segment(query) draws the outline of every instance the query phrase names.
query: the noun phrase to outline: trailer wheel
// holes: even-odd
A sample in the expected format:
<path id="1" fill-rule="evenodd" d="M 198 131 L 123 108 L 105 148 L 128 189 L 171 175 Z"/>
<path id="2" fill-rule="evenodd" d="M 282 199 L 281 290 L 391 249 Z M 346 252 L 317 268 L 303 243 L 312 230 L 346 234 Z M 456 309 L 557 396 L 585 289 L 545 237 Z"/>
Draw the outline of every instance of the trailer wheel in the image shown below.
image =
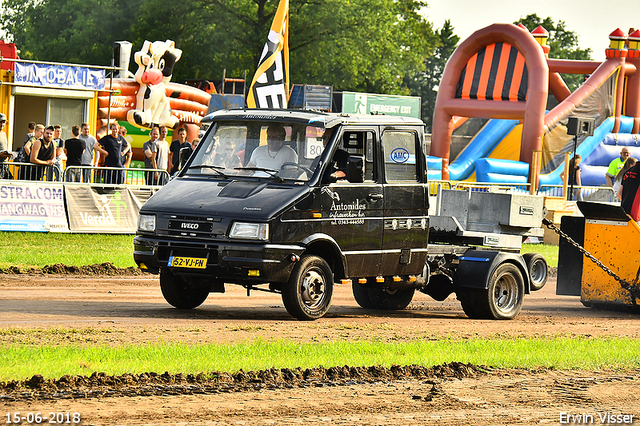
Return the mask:
<path id="1" fill-rule="evenodd" d="M 191 285 L 183 277 L 177 276 L 172 273 L 167 269 L 163 268 L 160 273 L 160 285 L 163 296 L 168 303 L 178 309 L 192 309 L 198 307 L 207 299 L 209 292 L 208 288 Z"/>
<path id="2" fill-rule="evenodd" d="M 369 288 L 362 285 L 352 280 L 352 291 L 355 299 L 359 306 L 365 309 L 373 309 L 373 305 L 370 298 L 369 293 Z"/>
<path id="3" fill-rule="evenodd" d="M 535 253 L 527 253 L 522 256 L 527 266 L 527 267 L 530 278 L 530 287 L 532 291 L 537 291 L 542 289 L 546 284 L 548 277 L 548 266 L 546 260 L 542 255 Z"/>
<path id="4" fill-rule="evenodd" d="M 504 320 L 513 319 L 520 311 L 523 303 L 524 295 L 524 281 L 520 270 L 514 265 L 510 263 L 504 263 L 497 267 L 493 274 L 491 275 L 487 289 L 474 289 L 466 288 L 458 292 L 458 297 L 465 313 L 469 318 L 480 319 L 491 319 Z"/>
<path id="5" fill-rule="evenodd" d="M 282 298 L 286 309 L 292 316 L 300 320 L 314 320 L 320 318 L 325 315 L 329 308 L 331 303 L 333 288 L 333 274 L 331 269 L 325 260 L 317 256 L 311 255 L 306 255 L 297 263 L 287 283 L 283 285 L 282 292 Z"/>
<path id="6" fill-rule="evenodd" d="M 392 310 L 403 310 L 410 304 L 415 292 L 415 288 L 401 289 L 377 288 L 368 288 L 369 297 L 373 309 Z"/>

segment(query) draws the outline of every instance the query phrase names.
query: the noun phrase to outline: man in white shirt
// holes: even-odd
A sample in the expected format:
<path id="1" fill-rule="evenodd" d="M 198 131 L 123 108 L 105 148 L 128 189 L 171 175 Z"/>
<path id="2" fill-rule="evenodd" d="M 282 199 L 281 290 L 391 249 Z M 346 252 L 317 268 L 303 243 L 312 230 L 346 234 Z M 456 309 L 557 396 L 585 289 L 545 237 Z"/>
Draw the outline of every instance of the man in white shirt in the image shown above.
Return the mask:
<path id="1" fill-rule="evenodd" d="M 156 160 L 158 169 L 166 170 L 168 172 L 170 171 L 169 162 L 169 145 L 166 139 L 167 133 L 168 135 L 168 130 L 166 126 L 160 126 L 159 131 L 159 137 L 156 141 L 157 151 L 157 155 Z M 159 177 L 159 184 L 163 186 L 166 182 L 166 175 L 162 173 Z"/>
<path id="2" fill-rule="evenodd" d="M 93 148 L 97 141 L 90 133 L 90 128 L 89 124 L 85 122 L 86 123 L 82 123 L 81 130 L 81 134 L 77 137 L 81 140 L 85 142 L 85 150 L 82 155 L 82 166 L 94 166 L 94 148 Z M 83 169 L 83 182 L 90 182 L 90 178 L 92 173 L 92 169 Z"/>
<path id="3" fill-rule="evenodd" d="M 271 124 L 267 130 L 267 145 L 263 145 L 258 147 L 253 151 L 247 167 L 257 167 L 276 171 L 280 171 L 283 164 L 288 163 L 297 163 L 298 159 L 296 152 L 288 146 L 284 145 L 286 134 L 284 127 L 280 124 Z"/>

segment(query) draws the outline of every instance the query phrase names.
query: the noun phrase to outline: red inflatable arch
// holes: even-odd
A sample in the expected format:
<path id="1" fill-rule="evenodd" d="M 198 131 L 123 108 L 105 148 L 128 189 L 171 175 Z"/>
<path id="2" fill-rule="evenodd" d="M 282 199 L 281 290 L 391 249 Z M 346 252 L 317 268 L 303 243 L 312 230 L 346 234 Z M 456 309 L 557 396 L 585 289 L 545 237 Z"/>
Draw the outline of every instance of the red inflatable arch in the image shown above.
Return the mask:
<path id="1" fill-rule="evenodd" d="M 511 24 L 495 24 L 477 31 L 459 46 L 447 63 L 439 89 L 435 107 L 430 155 L 443 158 L 443 179 L 449 179 L 448 166 L 451 136 L 455 126 L 453 116 L 476 117 L 523 120 L 523 125 L 520 161 L 531 163 L 533 151 L 541 149 L 544 126 L 544 116 L 549 84 L 549 70 L 543 49 L 527 30 Z"/>

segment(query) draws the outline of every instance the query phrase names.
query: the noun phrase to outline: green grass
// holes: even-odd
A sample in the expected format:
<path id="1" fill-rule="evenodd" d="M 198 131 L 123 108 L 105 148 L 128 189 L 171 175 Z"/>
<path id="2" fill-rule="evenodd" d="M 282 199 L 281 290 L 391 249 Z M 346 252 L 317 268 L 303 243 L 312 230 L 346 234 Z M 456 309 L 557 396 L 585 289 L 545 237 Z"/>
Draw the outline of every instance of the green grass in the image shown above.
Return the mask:
<path id="1" fill-rule="evenodd" d="M 111 262 L 117 267 L 125 267 L 136 266 L 133 260 L 133 235 L 76 234 L 5 232 L 0 232 L 0 267 L 5 268 L 10 266 L 25 267 L 41 267 L 58 263 L 74 266 L 80 266 L 106 262 Z"/>
<path id="2" fill-rule="evenodd" d="M 169 343 L 116 347 L 43 346 L 39 347 L 11 345 L 0 348 L 0 380 L 24 379 L 38 373 L 48 378 L 57 378 L 63 375 L 89 375 L 95 371 L 109 374 L 140 373 L 144 372 L 197 374 L 215 371 L 236 372 L 241 369 L 246 371 L 273 368 L 301 368 L 342 366 L 401 365 L 416 364 L 430 366 L 455 361 L 501 368 L 607 369 L 634 369 L 640 367 L 640 340 L 628 338 L 578 338 L 556 337 L 545 339 L 523 338 L 498 340 L 492 339 L 421 341 L 417 342 L 387 343 L 368 341 L 321 343 L 300 343 L 284 341 L 271 342 L 257 341 L 234 344 L 213 344 L 192 346 L 176 343 Z"/>
<path id="3" fill-rule="evenodd" d="M 133 235 L 75 234 L 5 232 L 0 232 L 0 267 L 5 268 L 10 266 L 27 267 L 41 267 L 58 263 L 74 266 L 80 266 L 106 262 L 111 262 L 117 267 L 125 267 L 136 266 L 133 260 Z M 539 244 L 524 244 L 520 253 L 535 252 L 544 255 L 549 265 L 553 267 L 557 266 L 558 252 L 558 246 Z"/>
<path id="4" fill-rule="evenodd" d="M 522 254 L 527 253 L 538 253 L 542 254 L 545 258 L 547 262 L 549 267 L 557 267 L 558 263 L 558 246 L 545 244 L 523 244 L 521 251 Z"/>

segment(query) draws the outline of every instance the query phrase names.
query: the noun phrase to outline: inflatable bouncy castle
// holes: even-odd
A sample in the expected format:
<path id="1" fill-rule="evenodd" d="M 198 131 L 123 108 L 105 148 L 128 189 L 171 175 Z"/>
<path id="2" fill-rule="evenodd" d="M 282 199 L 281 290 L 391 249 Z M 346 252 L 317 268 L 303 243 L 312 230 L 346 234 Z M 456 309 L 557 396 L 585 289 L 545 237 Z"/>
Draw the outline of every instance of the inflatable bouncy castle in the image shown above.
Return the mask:
<path id="1" fill-rule="evenodd" d="M 447 64 L 441 81 L 434 114 L 430 164 L 438 164 L 442 179 L 511 183 L 533 182 L 534 189 L 538 184 L 561 185 L 560 173 L 564 170 L 565 153 L 582 155 L 582 184 L 597 186 L 605 183 L 606 166 L 620 153 L 620 146 L 628 146 L 633 157 L 640 158 L 640 30 L 627 35 L 619 29 L 610 34 L 610 47 L 605 50 L 605 61 L 581 61 L 548 58 L 548 32 L 540 26 L 530 33 L 524 27 L 510 24 L 495 24 L 475 32 L 458 47 Z M 593 134 L 574 137 L 566 132 L 569 116 L 593 119 L 595 123 Z M 572 93 L 560 74 L 584 74 L 586 80 Z M 457 153 L 451 150 L 451 142 L 461 135 L 465 145 Z M 534 172 L 531 166 L 535 153 L 542 153 L 538 169 Z"/>
<path id="2" fill-rule="evenodd" d="M 170 82 L 174 66 L 181 56 L 181 50 L 175 48 L 175 43 L 170 40 L 153 42 L 145 41 L 141 50 L 133 55 L 138 68 L 134 78 L 116 78 L 106 81 L 105 90 L 98 93 L 98 120 L 96 129 L 107 125 L 109 121 L 117 120 L 128 129 L 128 136 L 131 140 L 135 160 L 143 160 L 142 145 L 149 139 L 148 132 L 153 125 L 167 126 L 170 130 L 185 126 L 187 130 L 187 140 L 197 139 L 201 120 L 207 111 L 211 97 L 210 93 L 195 87 Z M 128 67 L 128 56 L 125 62 Z"/>

